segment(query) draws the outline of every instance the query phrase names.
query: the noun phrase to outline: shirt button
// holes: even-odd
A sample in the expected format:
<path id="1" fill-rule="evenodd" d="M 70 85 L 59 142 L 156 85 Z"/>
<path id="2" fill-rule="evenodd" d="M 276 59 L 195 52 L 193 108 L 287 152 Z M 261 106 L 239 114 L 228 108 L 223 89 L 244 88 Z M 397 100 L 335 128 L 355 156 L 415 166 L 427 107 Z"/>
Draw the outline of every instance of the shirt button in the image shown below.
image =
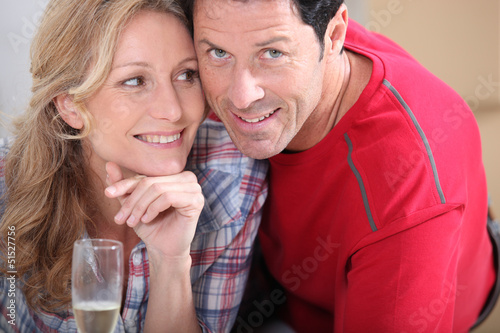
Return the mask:
<path id="1" fill-rule="evenodd" d="M 142 261 L 141 255 L 139 253 L 135 253 L 137 254 L 134 254 L 133 259 L 133 263 L 136 267 L 137 266 L 141 265 Z"/>

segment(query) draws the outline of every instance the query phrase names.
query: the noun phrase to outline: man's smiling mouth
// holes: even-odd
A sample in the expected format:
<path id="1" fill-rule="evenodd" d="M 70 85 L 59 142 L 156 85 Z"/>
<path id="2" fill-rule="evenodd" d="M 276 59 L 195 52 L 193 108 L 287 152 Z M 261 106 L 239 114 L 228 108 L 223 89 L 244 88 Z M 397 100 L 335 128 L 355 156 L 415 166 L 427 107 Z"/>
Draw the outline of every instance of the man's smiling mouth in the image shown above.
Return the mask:
<path id="1" fill-rule="evenodd" d="M 249 119 L 238 116 L 239 118 L 248 123 L 256 123 L 262 121 L 267 118 L 269 117 L 276 112 L 277 109 L 264 116 L 257 118 Z"/>

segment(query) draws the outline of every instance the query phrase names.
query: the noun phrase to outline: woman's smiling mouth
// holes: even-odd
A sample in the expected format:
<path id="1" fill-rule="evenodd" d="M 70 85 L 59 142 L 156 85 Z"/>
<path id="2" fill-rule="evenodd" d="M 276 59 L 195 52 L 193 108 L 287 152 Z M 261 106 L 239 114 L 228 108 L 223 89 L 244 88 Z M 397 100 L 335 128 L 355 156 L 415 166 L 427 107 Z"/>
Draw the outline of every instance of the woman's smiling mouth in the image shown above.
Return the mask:
<path id="1" fill-rule="evenodd" d="M 167 143 L 171 143 L 180 139 L 181 135 L 181 133 L 176 133 L 178 134 L 170 135 L 136 135 L 135 137 L 140 140 L 144 142 L 151 143 L 160 143 L 162 144 Z"/>

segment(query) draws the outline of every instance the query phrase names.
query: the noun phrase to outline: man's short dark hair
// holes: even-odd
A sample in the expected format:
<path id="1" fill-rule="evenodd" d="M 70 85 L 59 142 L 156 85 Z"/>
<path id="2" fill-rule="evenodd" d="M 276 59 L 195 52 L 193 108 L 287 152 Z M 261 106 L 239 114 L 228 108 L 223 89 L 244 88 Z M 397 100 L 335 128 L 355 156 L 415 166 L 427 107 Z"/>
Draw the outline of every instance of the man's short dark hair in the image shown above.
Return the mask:
<path id="1" fill-rule="evenodd" d="M 335 15 L 344 1 L 340 0 L 292 0 L 299 12 L 301 18 L 304 23 L 311 26 L 314 30 L 322 49 L 324 49 L 324 37 L 328 24 Z"/>
<path id="2" fill-rule="evenodd" d="M 344 0 L 290 0 L 298 10 L 301 18 L 304 23 L 311 26 L 313 28 L 321 46 L 322 52 L 324 48 L 324 36 L 329 22 L 334 17 L 343 1 Z M 186 14 L 192 23 L 192 16 L 194 4 L 196 0 L 181 0 L 182 3 L 186 11 Z M 235 0 L 238 1 L 243 1 L 241 0 Z M 250 1 L 248 0 L 242 0 L 245 1 Z"/>

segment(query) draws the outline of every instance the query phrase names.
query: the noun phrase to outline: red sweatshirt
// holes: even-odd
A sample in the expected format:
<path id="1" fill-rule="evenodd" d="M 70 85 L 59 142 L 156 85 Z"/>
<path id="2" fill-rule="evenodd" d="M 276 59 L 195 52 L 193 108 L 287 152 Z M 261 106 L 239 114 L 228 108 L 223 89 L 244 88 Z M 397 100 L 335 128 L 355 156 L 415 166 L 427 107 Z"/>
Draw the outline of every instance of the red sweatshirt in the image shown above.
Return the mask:
<path id="1" fill-rule="evenodd" d="M 259 234 L 265 260 L 272 274 L 286 290 L 286 320 L 299 332 L 466 332 L 477 319 L 495 279 L 491 244 L 486 229 L 487 193 L 479 133 L 474 117 L 468 106 L 455 92 L 425 69 L 397 45 L 386 38 L 369 32 L 355 22 L 350 21 L 345 48 L 365 56 L 373 61 L 373 72 L 370 81 L 357 102 L 322 141 L 307 151 L 295 154 L 281 154 L 271 158 L 270 191 L 265 214 Z"/>

